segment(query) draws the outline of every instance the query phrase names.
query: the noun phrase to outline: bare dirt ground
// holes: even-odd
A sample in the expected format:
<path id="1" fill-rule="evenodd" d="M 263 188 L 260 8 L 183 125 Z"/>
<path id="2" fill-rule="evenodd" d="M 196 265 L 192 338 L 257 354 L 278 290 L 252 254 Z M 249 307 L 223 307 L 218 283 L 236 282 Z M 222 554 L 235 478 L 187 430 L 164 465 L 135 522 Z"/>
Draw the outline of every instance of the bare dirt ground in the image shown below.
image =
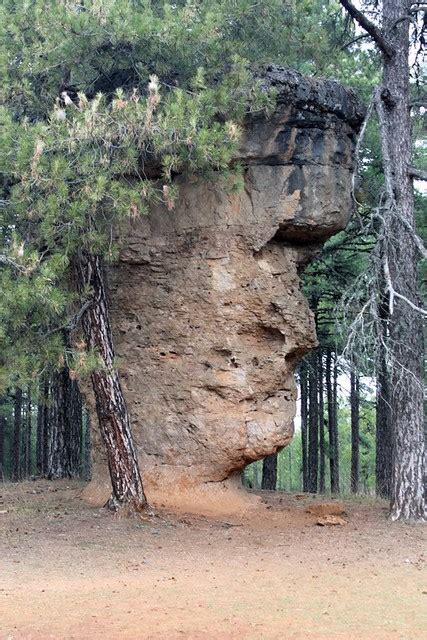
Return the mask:
<path id="1" fill-rule="evenodd" d="M 82 485 L 78 483 L 29 482 L 18 486 L 0 486 L 0 638 L 9 640 L 72 639 L 130 639 L 134 640 L 217 639 L 409 639 L 427 638 L 427 590 L 424 554 L 426 538 L 426 527 L 388 523 L 385 503 L 346 502 L 347 526 L 316 527 L 317 516 L 304 512 L 313 499 L 281 494 L 262 494 L 263 504 L 248 515 L 224 519 L 160 512 L 150 520 L 120 519 L 104 510 L 89 507 L 78 498 Z"/>

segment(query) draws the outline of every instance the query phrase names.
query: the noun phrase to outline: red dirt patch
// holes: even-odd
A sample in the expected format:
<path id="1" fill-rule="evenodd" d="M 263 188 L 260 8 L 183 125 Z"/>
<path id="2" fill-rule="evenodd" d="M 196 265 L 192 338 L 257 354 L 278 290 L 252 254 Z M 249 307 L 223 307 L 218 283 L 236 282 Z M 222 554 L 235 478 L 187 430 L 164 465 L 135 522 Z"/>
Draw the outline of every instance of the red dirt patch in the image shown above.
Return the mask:
<path id="1" fill-rule="evenodd" d="M 82 484 L 35 482 L 16 486 L 4 485 L 1 490 L 1 507 L 9 512 L 0 516 L 0 638 L 7 640 L 103 640 L 246 639 L 250 640 L 277 639 L 425 639 L 425 528 L 386 521 L 386 504 L 355 502 L 344 503 L 349 521 L 346 527 L 315 527 L 317 516 L 304 512 L 310 499 L 299 499 L 283 494 L 261 493 L 263 504 L 245 516 L 210 519 L 206 517 L 160 512 L 149 520 L 119 519 L 104 510 L 87 507 L 78 497 Z"/>

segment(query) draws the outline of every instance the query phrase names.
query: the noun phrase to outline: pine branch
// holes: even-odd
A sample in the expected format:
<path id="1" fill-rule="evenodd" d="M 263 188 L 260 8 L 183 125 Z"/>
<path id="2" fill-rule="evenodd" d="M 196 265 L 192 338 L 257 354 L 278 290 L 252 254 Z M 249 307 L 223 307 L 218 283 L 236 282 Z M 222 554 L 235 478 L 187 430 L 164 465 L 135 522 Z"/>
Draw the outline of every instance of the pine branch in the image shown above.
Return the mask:
<path id="1" fill-rule="evenodd" d="M 361 40 L 366 38 L 370 36 L 369 35 L 368 33 L 364 33 L 354 38 L 348 42 L 341 46 L 341 50 L 344 50 Z"/>
<path id="2" fill-rule="evenodd" d="M 26 272 L 25 268 L 21 265 L 17 263 L 7 256 L 3 254 L 0 254 L 0 263 L 9 265 L 19 272 L 24 273 Z"/>
<path id="3" fill-rule="evenodd" d="M 414 167 L 409 167 L 409 172 L 410 176 L 417 180 L 427 181 L 427 171 L 422 170 Z"/>
<path id="4" fill-rule="evenodd" d="M 66 330 L 66 331 L 71 332 L 75 330 L 78 326 L 83 316 L 87 310 L 91 307 L 93 303 L 92 299 L 85 302 L 80 309 L 68 322 L 53 329 L 48 331 L 46 335 L 50 335 L 58 332 Z"/>
<path id="5" fill-rule="evenodd" d="M 356 197 L 355 193 L 356 181 L 358 176 L 360 161 L 360 153 L 367 126 L 369 122 L 371 116 L 374 109 L 376 97 L 378 90 L 378 86 L 374 90 L 358 137 L 355 149 L 355 155 L 354 168 L 352 176 L 352 187 L 351 191 L 353 200 L 357 205 L 361 206 Z M 361 227 L 363 226 L 360 219 L 359 223 Z"/>
<path id="6" fill-rule="evenodd" d="M 395 52 L 394 48 L 387 40 L 380 29 L 372 22 L 353 4 L 348 0 L 340 0 L 341 5 L 345 8 L 350 15 L 372 38 L 384 55 L 391 59 L 394 56 Z"/>
<path id="7" fill-rule="evenodd" d="M 415 311 L 422 315 L 427 316 L 427 311 L 416 305 L 409 299 L 395 290 L 392 283 L 390 272 L 387 259 L 385 259 L 384 266 L 384 274 L 387 286 L 389 293 L 389 310 L 390 316 L 393 316 L 394 308 L 394 299 L 397 298 L 403 301 Z"/>

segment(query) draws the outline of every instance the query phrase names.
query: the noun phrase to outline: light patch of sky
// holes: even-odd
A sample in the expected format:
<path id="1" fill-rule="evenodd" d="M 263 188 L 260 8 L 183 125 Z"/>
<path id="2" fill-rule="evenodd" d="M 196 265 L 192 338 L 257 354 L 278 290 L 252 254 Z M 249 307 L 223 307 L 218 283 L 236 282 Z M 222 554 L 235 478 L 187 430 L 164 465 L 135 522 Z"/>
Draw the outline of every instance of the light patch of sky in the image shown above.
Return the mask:
<path id="1" fill-rule="evenodd" d="M 350 400 L 350 392 L 351 388 L 349 375 L 343 373 L 338 376 L 337 382 L 339 399 L 340 399 L 342 403 L 349 404 Z M 363 389 L 363 394 L 366 399 L 374 400 L 376 391 L 374 378 L 367 376 L 362 376 L 360 379 L 360 384 Z M 298 384 L 297 390 L 298 390 L 296 413 L 294 423 L 295 432 L 301 432 L 301 401 L 300 388 Z"/>

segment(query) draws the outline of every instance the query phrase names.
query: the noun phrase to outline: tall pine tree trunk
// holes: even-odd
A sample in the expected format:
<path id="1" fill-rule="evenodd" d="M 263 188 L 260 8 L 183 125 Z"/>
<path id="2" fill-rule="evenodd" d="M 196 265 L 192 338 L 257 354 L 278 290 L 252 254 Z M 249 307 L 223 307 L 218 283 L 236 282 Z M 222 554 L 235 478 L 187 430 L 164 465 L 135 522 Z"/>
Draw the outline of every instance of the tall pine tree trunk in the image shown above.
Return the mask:
<path id="1" fill-rule="evenodd" d="M 332 364 L 332 350 L 328 348 L 326 356 L 326 378 L 328 414 L 329 455 L 330 469 L 331 493 L 339 493 L 339 466 L 337 417 L 337 388 L 336 379 L 337 377 L 336 366 Z"/>
<path id="2" fill-rule="evenodd" d="M 409 14 L 412 3 L 408 0 L 383 0 L 383 30 L 391 42 L 394 52 L 391 56 L 384 55 L 383 88 L 376 104 L 381 126 L 383 155 L 389 211 L 387 212 L 390 236 L 385 274 L 390 293 L 390 350 L 392 358 L 392 393 L 391 398 L 393 433 L 393 467 L 391 489 L 391 519 L 423 520 L 427 518 L 427 511 L 424 491 L 425 471 L 425 453 L 423 411 L 423 337 L 421 315 L 410 305 L 419 306 L 416 248 L 413 238 L 415 230 L 415 220 L 413 186 L 409 171 L 411 164 L 411 137 L 409 77 L 409 20 L 401 17 Z"/>
<path id="3" fill-rule="evenodd" d="M 381 89 L 376 96 L 376 108 L 380 124 L 386 199 L 380 208 L 385 231 L 385 244 L 383 272 L 389 298 L 389 329 L 388 352 L 391 377 L 391 409 L 393 448 L 391 491 L 391 519 L 427 520 L 427 509 L 424 488 L 426 469 L 423 418 L 423 338 L 418 289 L 414 199 L 411 168 L 412 152 L 410 110 L 409 28 L 415 12 L 425 12 L 425 7 L 410 0 L 382 0 L 382 28 L 378 29 L 350 0 L 340 0 L 344 7 L 373 38 L 383 55 L 383 76 Z"/>
<path id="4" fill-rule="evenodd" d="M 318 402 L 317 356 L 317 353 L 313 351 L 310 357 L 309 374 L 309 411 L 308 424 L 309 428 L 308 441 L 308 492 L 316 493 L 318 489 L 318 439 L 319 425 Z"/>
<path id="5" fill-rule="evenodd" d="M 277 478 L 277 452 L 264 458 L 263 462 L 262 473 L 262 479 L 261 488 L 264 490 L 276 490 Z"/>
<path id="6" fill-rule="evenodd" d="M 109 508 L 117 509 L 123 507 L 136 511 L 141 511 L 148 505 L 144 492 L 137 458 L 131 431 L 129 415 L 114 360 L 114 352 L 108 305 L 100 256 L 82 252 L 76 261 L 76 274 L 78 287 L 82 296 L 86 296 L 90 291 L 91 303 L 83 315 L 82 322 L 87 348 L 97 353 L 101 360 L 101 366 L 91 374 L 91 378 L 96 404 L 97 415 L 100 429 L 106 450 L 112 486 L 112 495 L 108 503 Z"/>
<path id="7" fill-rule="evenodd" d="M 302 458 L 302 471 L 303 491 L 308 492 L 308 469 L 307 450 L 308 452 L 307 444 L 308 422 L 308 395 L 307 372 L 307 366 L 304 360 L 300 365 L 299 370 L 301 401 L 301 436 Z"/>
<path id="8" fill-rule="evenodd" d="M 324 427 L 324 392 L 323 369 L 323 353 L 321 349 L 318 350 L 318 390 L 319 398 L 318 403 L 319 425 L 319 493 L 325 493 L 325 450 Z"/>
<path id="9" fill-rule="evenodd" d="M 351 390 L 350 391 L 351 424 L 351 492 L 356 494 L 359 490 L 359 437 L 360 415 L 360 384 L 358 375 L 352 368 L 350 375 Z"/>
<path id="10" fill-rule="evenodd" d="M 15 389 L 14 406 L 14 429 L 13 434 L 12 457 L 12 480 L 16 482 L 20 481 L 21 461 L 21 438 L 22 416 L 22 391 L 19 387 Z"/>

